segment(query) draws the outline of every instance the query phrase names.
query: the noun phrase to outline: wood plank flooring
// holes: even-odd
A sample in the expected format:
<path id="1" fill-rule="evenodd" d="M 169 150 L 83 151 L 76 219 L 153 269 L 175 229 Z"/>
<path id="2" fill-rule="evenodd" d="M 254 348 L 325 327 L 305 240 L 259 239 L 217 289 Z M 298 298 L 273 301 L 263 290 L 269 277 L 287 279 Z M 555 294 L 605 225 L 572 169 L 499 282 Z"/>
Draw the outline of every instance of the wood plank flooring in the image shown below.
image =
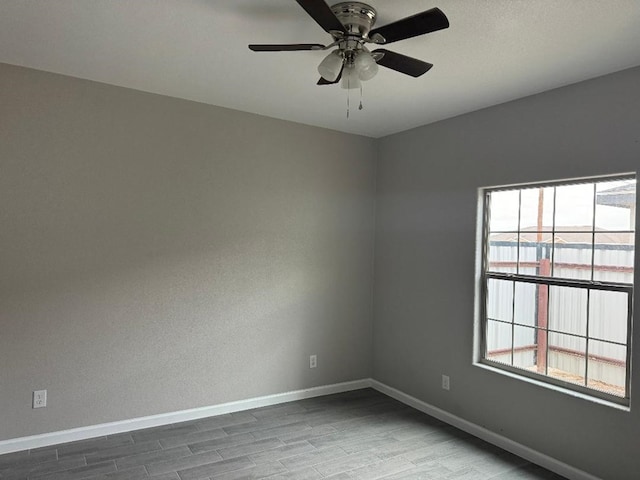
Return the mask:
<path id="1" fill-rule="evenodd" d="M 402 404 L 372 389 L 364 389 L 149 429 L 9 454 L 0 456 L 0 480 L 237 480 L 241 479 L 352 480 L 447 479 L 468 480 L 559 480 L 563 478 Z"/>

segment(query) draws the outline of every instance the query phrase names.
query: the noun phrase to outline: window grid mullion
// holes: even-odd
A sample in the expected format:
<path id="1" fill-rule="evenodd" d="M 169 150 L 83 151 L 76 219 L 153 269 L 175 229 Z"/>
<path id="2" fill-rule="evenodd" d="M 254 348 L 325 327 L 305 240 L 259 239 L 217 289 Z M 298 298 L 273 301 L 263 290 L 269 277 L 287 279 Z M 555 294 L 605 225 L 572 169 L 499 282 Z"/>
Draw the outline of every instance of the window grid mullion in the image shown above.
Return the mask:
<path id="1" fill-rule="evenodd" d="M 623 347 L 627 347 L 626 343 L 619 342 L 599 337 L 594 337 L 583 335 L 578 334 L 570 332 L 547 328 L 548 333 L 555 333 L 573 337 L 573 338 L 588 339 L 600 342 Z M 499 323 L 506 325 L 511 325 L 512 322 L 495 318 L 487 318 L 487 320 L 492 322 Z M 517 323 L 514 323 L 515 326 L 527 328 L 532 329 L 538 329 L 540 327 Z"/>
<path id="2" fill-rule="evenodd" d="M 501 272 L 487 272 L 486 277 L 494 279 L 508 281 L 515 281 L 523 283 L 529 283 L 565 287 L 578 288 L 608 291 L 617 291 L 627 293 L 633 292 L 633 285 L 628 283 L 601 282 L 597 281 L 592 282 L 587 280 L 573 279 L 559 279 L 547 277 L 540 277 L 529 275 L 521 275 L 505 274 Z"/>
<path id="3" fill-rule="evenodd" d="M 517 234 L 516 265 L 516 274 L 520 273 L 520 251 L 521 229 L 522 198 L 522 190 L 519 190 L 518 195 L 518 207 Z M 515 361 L 515 307 L 516 297 L 515 284 L 515 280 L 512 284 L 512 301 L 511 324 L 511 365 L 514 365 Z"/>
<path id="4" fill-rule="evenodd" d="M 553 190 L 552 213 L 552 224 L 550 252 L 550 276 L 554 278 L 555 272 L 555 257 L 556 251 L 555 247 L 556 233 L 556 211 L 557 189 L 554 185 Z"/>
<path id="5" fill-rule="evenodd" d="M 546 326 L 544 334 L 546 339 L 545 346 L 545 353 L 544 351 L 545 359 L 545 370 L 544 374 L 548 377 L 549 363 L 549 345 L 550 341 L 549 328 L 550 313 L 551 297 L 551 290 L 550 285 L 546 285 L 546 293 L 547 297 L 546 308 Z"/>
<path id="6" fill-rule="evenodd" d="M 606 230 L 606 233 L 634 233 L 635 230 L 616 229 L 614 230 Z M 565 233 L 575 233 L 583 234 L 586 232 L 583 230 L 572 230 L 568 229 L 567 230 L 563 230 L 559 233 L 567 234 Z M 500 233 L 504 234 L 505 233 L 515 233 L 517 230 L 493 230 L 492 233 L 496 234 Z M 543 231 L 541 233 L 547 233 L 549 232 Z"/>
<path id="7" fill-rule="evenodd" d="M 512 284 L 512 299 L 511 322 L 511 365 L 515 364 L 514 363 L 515 351 L 515 325 L 514 327 L 515 319 L 515 280 Z"/>
<path id="8" fill-rule="evenodd" d="M 520 190 L 518 197 L 518 212 L 517 231 L 516 236 L 517 234 L 517 238 L 516 265 L 516 274 L 520 273 L 520 252 L 521 230 L 521 224 L 522 202 L 522 190 Z M 514 293 L 515 295 L 515 290 Z"/>
<path id="9" fill-rule="evenodd" d="M 586 321 L 586 325 L 585 356 L 585 386 L 588 387 L 589 362 L 589 353 L 590 339 L 589 335 L 590 333 L 590 305 L 591 289 L 587 289 L 587 301 L 586 316 L 587 314 Z"/>
<path id="10" fill-rule="evenodd" d="M 591 289 L 587 289 L 586 325 L 586 335 L 587 337 L 585 341 L 585 368 L 584 381 L 585 387 L 588 387 L 589 377 L 589 361 L 590 339 L 590 311 Z M 594 182 L 593 187 L 592 216 L 591 248 L 591 266 L 590 271 L 591 273 L 590 278 L 593 283 L 594 280 L 595 266 L 595 237 L 596 223 L 597 187 L 597 182 Z"/>
<path id="11" fill-rule="evenodd" d="M 627 310 L 628 314 L 627 319 L 627 330 L 626 361 L 626 369 L 625 390 L 627 398 L 631 397 L 630 396 L 630 387 L 631 377 L 630 373 L 631 357 L 631 348 L 632 342 L 631 338 L 632 330 L 632 322 L 633 300 L 633 295 L 629 293 L 628 298 L 628 306 Z"/>
<path id="12" fill-rule="evenodd" d="M 591 254 L 591 275 L 590 277 L 593 282 L 594 276 L 595 268 L 594 270 L 595 260 L 595 242 L 596 220 L 596 210 L 597 198 L 596 187 L 597 183 L 594 181 L 593 194 L 593 203 L 592 226 L 592 234 L 591 245 L 592 249 Z"/>

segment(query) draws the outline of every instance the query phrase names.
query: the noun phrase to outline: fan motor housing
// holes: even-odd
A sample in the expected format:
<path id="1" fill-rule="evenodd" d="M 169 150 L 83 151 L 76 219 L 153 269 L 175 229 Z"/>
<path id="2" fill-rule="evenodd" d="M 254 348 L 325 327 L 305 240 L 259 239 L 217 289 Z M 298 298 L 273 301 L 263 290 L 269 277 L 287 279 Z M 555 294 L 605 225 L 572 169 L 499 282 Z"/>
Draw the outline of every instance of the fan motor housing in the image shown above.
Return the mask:
<path id="1" fill-rule="evenodd" d="M 331 9 L 350 35 L 355 35 L 363 37 L 367 37 L 376 20 L 377 12 L 373 7 L 361 2 L 342 2 L 332 6 Z"/>

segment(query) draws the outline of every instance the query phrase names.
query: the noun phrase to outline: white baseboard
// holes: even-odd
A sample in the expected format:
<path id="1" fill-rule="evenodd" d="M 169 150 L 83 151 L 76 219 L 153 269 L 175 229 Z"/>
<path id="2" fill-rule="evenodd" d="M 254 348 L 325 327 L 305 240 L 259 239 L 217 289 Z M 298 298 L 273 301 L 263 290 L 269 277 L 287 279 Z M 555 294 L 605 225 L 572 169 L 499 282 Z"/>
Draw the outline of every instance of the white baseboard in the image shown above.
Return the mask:
<path id="1" fill-rule="evenodd" d="M 532 462 L 571 480 L 602 480 L 597 477 L 523 445 L 452 414 L 375 380 L 371 380 L 370 386 L 375 389 L 403 403 L 438 419 L 457 428 Z"/>
<path id="2" fill-rule="evenodd" d="M 418 399 L 387 385 L 372 379 L 363 379 L 354 381 L 299 390 L 204 407 L 143 417 L 43 434 L 0 441 L 0 455 L 8 453 L 98 437 L 203 418 L 309 398 L 361 389 L 371 387 L 401 402 L 503 449 L 572 480 L 602 480 L 597 477 L 486 429 Z"/>
<path id="3" fill-rule="evenodd" d="M 181 422 L 277 404 L 314 397 L 350 391 L 370 387 L 372 382 L 369 378 L 353 381 L 299 390 L 204 407 L 125 420 L 36 435 L 0 441 L 0 454 L 26 450 L 69 442 L 81 440 Z"/>

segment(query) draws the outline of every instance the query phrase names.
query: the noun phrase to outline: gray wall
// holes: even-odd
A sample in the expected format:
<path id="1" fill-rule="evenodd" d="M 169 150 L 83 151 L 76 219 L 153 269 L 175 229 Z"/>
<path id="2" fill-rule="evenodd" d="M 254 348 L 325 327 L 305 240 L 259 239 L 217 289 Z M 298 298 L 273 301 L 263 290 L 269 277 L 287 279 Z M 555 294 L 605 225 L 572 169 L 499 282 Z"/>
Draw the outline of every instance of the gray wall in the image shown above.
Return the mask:
<path id="1" fill-rule="evenodd" d="M 640 162 L 640 69 L 630 70 L 448 120 L 378 141 L 12 66 L 0 65 L 0 440 L 56 430 L 178 410 L 370 376 L 511 439 L 607 479 L 633 478 L 640 469 L 637 441 L 640 419 L 637 407 L 627 413 L 502 376 L 472 365 L 476 262 L 477 189 L 483 186 L 632 171 Z M 375 159 L 378 155 L 375 305 L 372 313 Z M 32 389 L 49 389 L 49 407 L 37 411 L 29 408 Z M 440 374 L 451 375 L 451 392 L 440 390 Z M 319 368 L 308 370 L 308 354 L 319 354 Z M 633 384 L 638 385 L 640 373 L 636 354 Z"/>
<path id="2" fill-rule="evenodd" d="M 640 468 L 638 441 L 640 411 L 634 401 L 632 412 L 625 412 L 500 375 L 472 365 L 475 308 L 478 187 L 635 171 L 640 164 L 640 67 L 386 137 L 380 143 L 377 183 L 377 208 L 374 304 L 374 378 L 472 422 L 605 479 L 637 479 Z M 640 356 L 637 351 L 634 357 L 633 387 L 640 386 Z M 451 376 L 451 391 L 441 390 L 441 373 Z M 633 342 L 640 346 L 640 328 L 635 329 Z M 636 286 L 640 264 L 636 255 Z M 636 311 L 640 311 L 636 289 Z"/>
<path id="3" fill-rule="evenodd" d="M 0 65 L 0 440 L 248 398 L 371 376 L 375 144 L 374 140 L 12 66 Z M 31 410 L 31 391 L 48 388 L 49 407 Z M 308 355 L 318 354 L 318 369 L 308 369 Z"/>

